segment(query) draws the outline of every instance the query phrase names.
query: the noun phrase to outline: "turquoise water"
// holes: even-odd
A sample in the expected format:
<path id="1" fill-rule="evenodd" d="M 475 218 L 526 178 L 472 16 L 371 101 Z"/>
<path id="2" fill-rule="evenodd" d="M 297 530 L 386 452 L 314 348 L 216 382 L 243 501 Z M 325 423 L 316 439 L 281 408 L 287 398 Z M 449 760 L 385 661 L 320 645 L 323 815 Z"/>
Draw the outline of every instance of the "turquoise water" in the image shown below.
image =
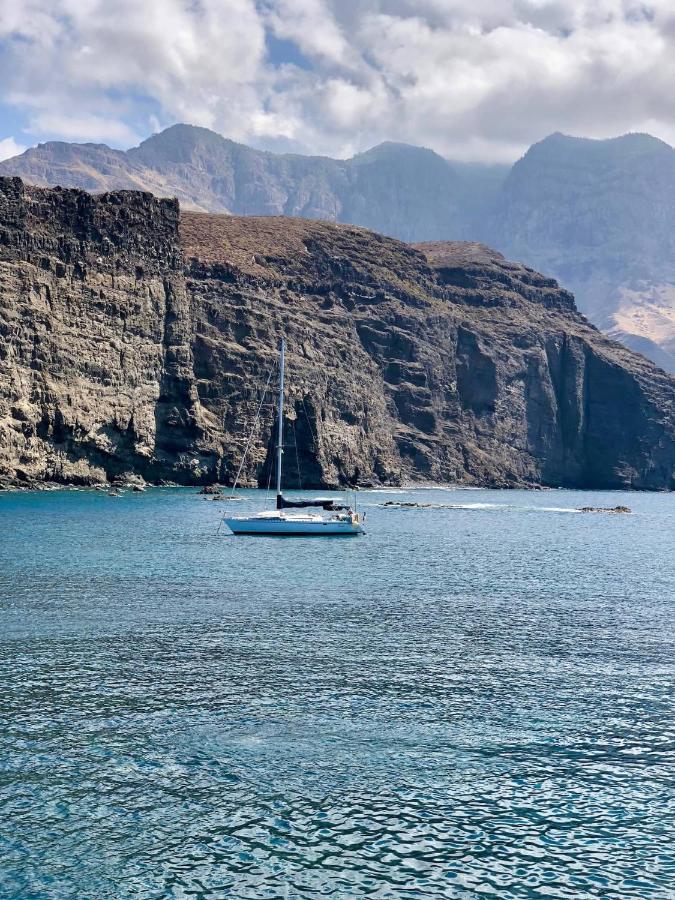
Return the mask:
<path id="1" fill-rule="evenodd" d="M 234 538 L 216 530 L 222 506 L 186 489 L 159 489 L 115 499 L 93 492 L 0 494 L 0 896 L 4 898 L 190 898 L 645 897 L 675 897 L 675 692 L 675 498 L 671 495 L 563 492 L 427 491 L 360 494 L 369 533 L 364 538 Z M 459 504 L 459 509 L 384 509 L 386 499 Z M 632 506 L 631 517 L 574 513 L 578 505 Z M 256 498 L 236 510 L 261 508 Z"/>

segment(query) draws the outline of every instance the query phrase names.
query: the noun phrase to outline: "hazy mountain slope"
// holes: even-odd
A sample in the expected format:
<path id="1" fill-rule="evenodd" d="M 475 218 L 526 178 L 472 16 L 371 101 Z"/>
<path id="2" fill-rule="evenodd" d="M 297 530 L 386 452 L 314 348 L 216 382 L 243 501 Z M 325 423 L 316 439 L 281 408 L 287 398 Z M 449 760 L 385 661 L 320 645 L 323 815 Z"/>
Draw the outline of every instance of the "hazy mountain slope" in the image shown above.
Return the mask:
<path id="1" fill-rule="evenodd" d="M 655 356 L 662 365 L 675 370 L 675 149 L 649 135 L 632 134 L 606 141 L 579 139 L 556 134 L 533 146 L 513 168 L 505 182 L 489 230 L 489 239 L 508 255 L 552 273 L 574 292 L 580 307 L 597 324 L 642 351 Z"/>
<path id="2" fill-rule="evenodd" d="M 206 129 L 182 125 L 176 125 L 148 139 L 127 154 L 131 163 L 180 186 L 191 207 L 212 211 L 248 214 L 283 214 L 335 218 L 339 208 L 337 196 L 345 181 L 341 162 L 325 158 L 274 154 L 253 149 L 226 139 Z"/>
<path id="3" fill-rule="evenodd" d="M 0 482 L 28 484 L 44 479 L 90 483 L 131 471 L 151 480 L 169 478 L 185 483 L 234 479 L 281 333 L 288 339 L 287 431 L 291 461 L 288 479 L 309 486 L 425 480 L 494 485 L 536 484 L 667 489 L 675 486 L 675 381 L 643 358 L 604 337 L 576 311 L 572 296 L 549 279 L 480 245 L 443 242 L 422 245 L 421 250 L 357 227 L 295 218 L 180 214 L 177 202 L 133 191 L 93 196 L 80 191 L 28 188 L 17 178 L 0 180 Z M 271 402 L 257 427 L 244 475 L 250 481 L 266 485 L 272 453 L 274 409 Z"/>
<path id="4" fill-rule="evenodd" d="M 230 141 L 207 129 L 177 124 L 126 152 L 112 150 L 103 145 L 46 143 L 0 165 L 0 175 L 17 175 L 34 185 L 76 187 L 94 191 L 135 188 L 149 190 L 160 196 L 176 196 L 187 209 L 250 215 L 287 215 L 356 223 L 405 240 L 434 239 L 463 236 L 468 229 L 467 205 L 484 206 L 508 171 L 499 167 L 454 167 L 431 150 L 388 142 L 348 160 L 264 152 Z"/>
<path id="5" fill-rule="evenodd" d="M 462 236 L 464 212 L 459 203 L 463 181 L 446 161 L 430 150 L 393 143 L 385 143 L 353 158 L 345 165 L 350 188 L 345 194 L 338 220 L 358 224 L 407 241 L 418 240 L 421 234 L 443 238 Z"/>
<path id="6" fill-rule="evenodd" d="M 346 161 L 289 154 L 280 155 L 259 151 L 228 141 L 210 131 L 184 126 L 176 126 L 149 139 L 127 154 L 131 161 L 167 180 L 184 185 L 183 192 L 192 191 L 192 206 L 206 210 L 248 215 L 287 215 L 355 223 L 407 240 L 414 240 L 422 233 L 440 237 L 456 233 L 460 227 L 461 213 L 452 199 L 460 190 L 460 179 L 446 161 L 432 151 L 400 144 L 386 143 Z"/>
<path id="7" fill-rule="evenodd" d="M 652 359 L 668 371 L 675 373 L 675 285 L 674 281 L 652 284 L 646 279 L 634 287 L 630 287 L 630 282 L 619 287 L 613 295 L 615 310 L 611 316 L 608 331 L 615 338 Z"/>
<path id="8" fill-rule="evenodd" d="M 0 175 L 18 175 L 22 173 L 25 181 L 34 185 L 46 187 L 54 186 L 75 187 L 94 192 L 104 192 L 113 186 L 117 189 L 148 190 L 161 195 L 162 191 L 171 191 L 174 185 L 166 185 L 158 175 L 132 163 L 127 153 L 112 149 L 102 144 L 74 144 L 63 142 L 50 142 L 27 150 L 20 156 L 0 163 Z"/>
<path id="9" fill-rule="evenodd" d="M 187 209 L 250 215 L 285 215 L 355 223 L 407 241 L 459 238 L 486 241 L 512 257 L 555 275 L 576 294 L 579 306 L 596 324 L 675 373 L 675 150 L 648 135 L 635 134 L 601 142 L 556 134 L 533 146 L 513 168 L 449 163 L 430 150 L 387 142 L 349 160 L 262 152 L 228 140 L 206 129 L 177 124 L 125 153 L 102 145 L 47 143 L 0 164 L 0 174 L 17 174 L 32 184 L 73 186 L 95 191 L 123 188 L 147 189 L 159 196 L 176 196 Z"/>

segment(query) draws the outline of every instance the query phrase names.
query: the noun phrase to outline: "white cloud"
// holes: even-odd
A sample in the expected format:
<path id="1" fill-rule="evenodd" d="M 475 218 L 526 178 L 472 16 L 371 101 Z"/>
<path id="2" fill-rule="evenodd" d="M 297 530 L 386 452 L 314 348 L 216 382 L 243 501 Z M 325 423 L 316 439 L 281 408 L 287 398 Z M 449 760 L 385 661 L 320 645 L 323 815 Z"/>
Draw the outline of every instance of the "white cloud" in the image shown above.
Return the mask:
<path id="1" fill-rule="evenodd" d="M 265 20 L 278 37 L 293 41 L 309 57 L 332 64 L 349 68 L 359 65 L 359 55 L 351 50 L 348 38 L 333 15 L 327 0 L 277 0 L 267 5 Z"/>
<path id="2" fill-rule="evenodd" d="M 135 132 L 119 119 L 91 114 L 83 115 L 63 113 L 55 114 L 41 111 L 30 118 L 30 132 L 35 133 L 43 133 L 54 134 L 65 140 L 71 140 L 83 142 L 109 142 L 124 144 L 133 143 L 136 139 Z"/>
<path id="3" fill-rule="evenodd" d="M 675 8 L 670 0 L 465 0 L 209 0 L 25 0 L 0 0 L 0 82 L 4 100 L 23 110 L 35 135 L 80 140 L 105 140 L 121 146 L 132 144 L 165 123 L 186 121 L 211 127 L 234 139 L 275 146 L 281 141 L 305 151 L 346 155 L 386 139 L 426 145 L 452 157 L 470 159 L 512 159 L 534 141 L 555 130 L 601 138 L 633 130 L 647 130 L 670 141 L 675 137 Z M 268 57 L 265 33 L 295 45 L 306 65 Z"/>
<path id="4" fill-rule="evenodd" d="M 0 161 L 16 156 L 22 153 L 26 150 L 26 147 L 17 143 L 13 137 L 8 137 L 0 140 Z"/>

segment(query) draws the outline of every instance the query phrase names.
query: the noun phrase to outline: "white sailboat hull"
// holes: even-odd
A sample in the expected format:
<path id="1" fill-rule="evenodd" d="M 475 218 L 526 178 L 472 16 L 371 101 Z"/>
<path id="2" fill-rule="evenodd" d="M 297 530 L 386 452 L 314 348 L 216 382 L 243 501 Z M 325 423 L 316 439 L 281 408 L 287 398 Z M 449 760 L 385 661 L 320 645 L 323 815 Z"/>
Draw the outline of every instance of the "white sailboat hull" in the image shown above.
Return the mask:
<path id="1" fill-rule="evenodd" d="M 225 518 L 224 522 L 234 534 L 291 536 L 312 535 L 318 535 L 331 536 L 342 535 L 346 536 L 364 534 L 364 529 L 358 519 L 323 519 L 319 517 L 281 516 L 270 517 L 263 514 L 258 516 Z"/>

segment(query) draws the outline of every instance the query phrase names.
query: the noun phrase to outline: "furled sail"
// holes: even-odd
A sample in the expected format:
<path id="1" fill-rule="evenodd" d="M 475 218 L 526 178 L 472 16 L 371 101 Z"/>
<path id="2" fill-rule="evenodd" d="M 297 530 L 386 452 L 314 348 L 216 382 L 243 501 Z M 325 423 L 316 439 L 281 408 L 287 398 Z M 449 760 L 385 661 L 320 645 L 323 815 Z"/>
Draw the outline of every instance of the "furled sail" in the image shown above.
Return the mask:
<path id="1" fill-rule="evenodd" d="M 319 498 L 304 500 L 287 500 L 282 494 L 278 494 L 276 507 L 277 509 L 294 508 L 321 507 L 324 511 L 345 511 L 350 510 L 348 506 L 339 504 L 329 498 Z"/>

